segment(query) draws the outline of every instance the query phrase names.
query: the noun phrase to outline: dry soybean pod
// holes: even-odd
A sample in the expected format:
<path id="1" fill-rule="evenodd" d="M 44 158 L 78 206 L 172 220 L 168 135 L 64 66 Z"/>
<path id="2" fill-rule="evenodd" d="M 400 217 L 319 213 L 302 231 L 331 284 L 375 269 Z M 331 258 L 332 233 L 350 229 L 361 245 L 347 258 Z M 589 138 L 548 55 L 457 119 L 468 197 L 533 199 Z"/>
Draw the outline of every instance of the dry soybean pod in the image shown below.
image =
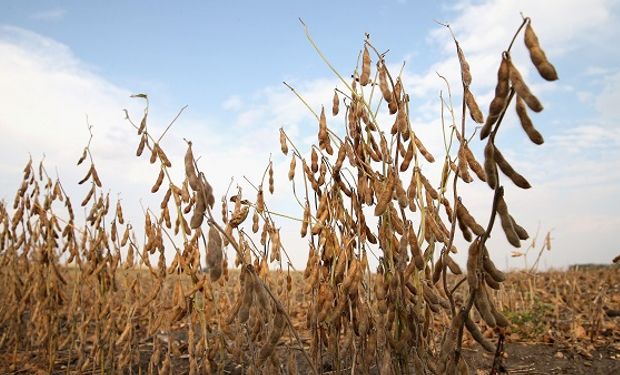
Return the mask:
<path id="1" fill-rule="evenodd" d="M 479 287 L 475 293 L 474 299 L 474 303 L 476 308 L 484 320 L 491 328 L 495 328 L 496 324 L 496 320 L 492 310 L 490 301 L 486 292 L 486 288 L 484 283 L 480 283 Z"/>
<path id="2" fill-rule="evenodd" d="M 483 168 L 475 158 L 472 152 L 469 147 L 465 144 L 465 155 L 467 162 L 469 166 L 474 172 L 481 181 L 485 181 L 486 183 L 486 173 L 485 173 Z"/>
<path id="3" fill-rule="evenodd" d="M 218 231 L 213 225 L 210 225 L 208 236 L 208 239 L 206 255 L 206 263 L 210 278 L 213 283 L 218 280 L 222 274 L 222 262 L 223 258 L 222 247 L 222 241 Z"/>
<path id="4" fill-rule="evenodd" d="M 504 272 L 498 270 L 493 262 L 490 258 L 488 251 L 485 246 L 484 250 L 483 259 L 483 265 L 484 271 L 490 275 L 494 280 L 501 283 L 506 280 L 506 276 Z"/>
<path id="5" fill-rule="evenodd" d="M 364 46 L 364 49 L 362 59 L 362 72 L 360 76 L 360 83 L 362 86 L 366 86 L 369 82 L 370 74 L 370 67 L 371 61 L 369 52 L 367 46 Z"/>
<path id="6" fill-rule="evenodd" d="M 453 274 L 457 275 L 461 275 L 462 271 L 460 267 L 450 256 L 447 252 L 444 255 L 444 259 L 447 266 Z"/>
<path id="7" fill-rule="evenodd" d="M 498 200 L 497 209 L 497 213 L 499 214 L 502 227 L 507 238 L 510 244 L 518 248 L 521 246 L 519 237 L 516 232 L 513 223 L 509 214 L 508 209 L 503 196 L 500 196 Z"/>
<path id="8" fill-rule="evenodd" d="M 508 55 L 504 53 L 497 74 L 497 82 L 495 90 L 495 96 L 490 105 L 486 121 L 480 133 L 480 139 L 483 140 L 490 134 L 492 126 L 498 119 L 505 105 L 509 91 L 510 64 Z"/>
<path id="9" fill-rule="evenodd" d="M 288 146 L 286 140 L 286 136 L 282 127 L 279 130 L 279 139 L 281 150 L 284 155 L 287 155 L 288 153 Z"/>
<path id="10" fill-rule="evenodd" d="M 489 139 L 485 147 L 484 152 L 484 158 L 485 156 L 484 165 L 484 169 L 486 177 L 486 181 L 489 186 L 493 189 L 495 189 L 497 182 L 497 168 L 495 160 L 495 147 L 491 139 Z"/>
<path id="11" fill-rule="evenodd" d="M 516 223 L 515 219 L 510 215 L 510 218 L 512 222 L 514 228 L 517 234 L 521 240 L 526 240 L 529 238 L 529 234 L 527 232 L 523 227 Z"/>
<path id="12" fill-rule="evenodd" d="M 158 177 L 154 185 L 152 186 L 151 191 L 152 193 L 156 193 L 159 189 L 163 181 L 164 176 L 164 172 L 163 168 L 159 171 Z"/>
<path id="13" fill-rule="evenodd" d="M 375 216 L 381 216 L 385 212 L 388 207 L 389 202 L 391 201 L 394 189 L 395 183 L 395 178 L 394 174 L 390 169 L 382 191 L 378 199 L 374 212 Z"/>
<path id="14" fill-rule="evenodd" d="M 536 96 L 532 94 L 531 90 L 529 88 L 526 84 L 517 68 L 510 61 L 510 80 L 514 89 L 518 95 L 522 97 L 528 106 L 535 112 L 540 112 L 544 109 L 542 105 Z"/>
<path id="15" fill-rule="evenodd" d="M 334 91 L 334 95 L 332 101 L 332 115 L 334 116 L 338 115 L 339 111 L 339 99 L 337 91 Z"/>
<path id="16" fill-rule="evenodd" d="M 521 97 L 517 95 L 516 104 L 516 111 L 523 129 L 531 141 L 536 144 L 540 145 L 544 143 L 544 139 L 540 132 L 536 130 L 530 118 L 527 113 L 527 109 L 524 101 Z"/>
<path id="17" fill-rule="evenodd" d="M 477 237 L 471 244 L 468 250 L 467 267 L 467 281 L 471 290 L 475 290 L 479 287 L 478 276 L 478 259 L 480 252 L 480 245 L 479 240 Z"/>
<path id="18" fill-rule="evenodd" d="M 548 60 L 540 45 L 538 38 L 531 25 L 531 20 L 529 20 L 524 33 L 524 42 L 529 51 L 531 60 L 541 76 L 548 81 L 554 81 L 558 79 L 557 73 L 553 65 Z"/>
<path id="19" fill-rule="evenodd" d="M 464 93 L 465 99 L 466 104 L 470 112 L 471 119 L 480 124 L 484 123 L 484 117 L 476 101 L 474 96 L 468 88 L 466 88 Z"/>
<path id="20" fill-rule="evenodd" d="M 466 208 L 462 203 L 463 202 L 458 201 L 456 207 L 457 217 L 478 236 L 482 236 L 485 232 L 485 229 L 479 224 L 475 220 L 471 215 Z"/>
<path id="21" fill-rule="evenodd" d="M 470 333 L 476 342 L 478 342 L 487 352 L 492 353 L 495 351 L 495 346 L 490 341 L 485 338 L 476 324 L 472 319 L 468 316 L 465 321 L 465 325 L 467 329 Z"/>
<path id="22" fill-rule="evenodd" d="M 505 159 L 499 150 L 495 146 L 493 154 L 495 161 L 503 173 L 512 180 L 513 183 L 519 187 L 525 189 L 529 189 L 531 186 L 529 182 L 520 174 L 515 171 L 512 167 Z"/>

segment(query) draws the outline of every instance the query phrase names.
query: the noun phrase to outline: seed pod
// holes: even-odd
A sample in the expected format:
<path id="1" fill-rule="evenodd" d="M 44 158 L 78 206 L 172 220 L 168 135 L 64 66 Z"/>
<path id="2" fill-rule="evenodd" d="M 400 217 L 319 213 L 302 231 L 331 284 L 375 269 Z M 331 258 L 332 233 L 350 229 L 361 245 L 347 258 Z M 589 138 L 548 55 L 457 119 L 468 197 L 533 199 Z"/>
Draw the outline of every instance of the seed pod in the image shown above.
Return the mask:
<path id="1" fill-rule="evenodd" d="M 380 216 L 387 210 L 388 206 L 391 201 L 394 189 L 395 183 L 395 178 L 394 173 L 390 170 L 386 179 L 385 183 L 383 184 L 383 188 L 376 204 L 374 212 L 375 216 Z"/>
<path id="2" fill-rule="evenodd" d="M 138 148 L 137 147 L 136 156 L 139 157 L 142 155 L 145 146 L 148 142 L 148 138 L 146 134 L 143 134 L 141 137 Z"/>
<path id="3" fill-rule="evenodd" d="M 129 226 L 127 226 L 123 234 L 120 244 L 121 246 L 125 246 L 129 238 L 130 231 L 129 230 Z M 131 247 L 130 248 L 128 251 L 131 251 L 133 255 L 133 251 Z"/>
<path id="4" fill-rule="evenodd" d="M 256 209 L 259 213 L 263 213 L 265 209 L 264 195 L 263 191 L 262 186 L 260 186 L 257 193 L 256 204 Z M 235 206 L 235 210 L 241 209 L 240 208 L 240 200 L 237 199 Z"/>
<path id="5" fill-rule="evenodd" d="M 495 189 L 497 182 L 497 168 L 495 160 L 495 152 L 496 150 L 494 145 L 489 138 L 484 150 L 484 158 L 485 156 L 484 164 L 484 170 L 486 177 L 486 181 L 489 186 L 493 189 Z"/>
<path id="6" fill-rule="evenodd" d="M 143 133 L 146 128 L 147 123 L 147 119 L 148 113 L 145 111 L 144 115 L 139 126 L 138 133 L 139 135 Z"/>
<path id="7" fill-rule="evenodd" d="M 400 179 L 396 178 L 396 181 L 394 189 L 395 194 L 398 201 L 399 206 L 403 209 L 407 207 L 408 203 L 407 196 L 407 194 L 402 185 L 402 183 Z"/>
<path id="8" fill-rule="evenodd" d="M 339 112 L 339 98 L 337 92 L 338 91 L 334 91 L 334 95 L 332 101 L 332 114 L 333 116 L 337 116 Z"/>
<path id="9" fill-rule="evenodd" d="M 465 144 L 464 146 L 463 142 L 459 148 L 458 155 L 458 167 L 457 171 L 460 178 L 467 183 L 471 182 L 474 180 L 473 179 L 469 173 L 467 159 L 465 153 Z"/>
<path id="10" fill-rule="evenodd" d="M 171 167 L 171 163 L 167 156 L 161 147 L 158 146 L 157 149 L 157 153 L 159 158 L 164 165 L 169 168 Z"/>
<path id="11" fill-rule="evenodd" d="M 369 82 L 370 72 L 370 67 L 371 61 L 369 52 L 367 48 L 365 45 L 362 58 L 362 72 L 359 79 L 360 83 L 362 86 L 366 86 Z"/>
<path id="12" fill-rule="evenodd" d="M 510 326 L 510 322 L 505 318 L 503 314 L 499 312 L 493 304 L 490 304 L 491 309 L 492 313 L 494 316 L 497 326 L 504 328 Z"/>
<path id="13" fill-rule="evenodd" d="M 403 92 L 402 82 L 400 78 L 401 77 L 397 77 L 396 82 L 394 86 L 394 91 L 393 93 L 396 105 L 397 104 L 399 104 L 401 100 L 402 90 Z"/>
<path id="14" fill-rule="evenodd" d="M 94 183 L 84 199 L 81 203 L 82 208 L 83 207 L 86 206 L 93 195 L 95 191 L 95 186 Z"/>
<path id="15" fill-rule="evenodd" d="M 486 181 L 486 175 L 483 168 L 478 162 L 475 158 L 470 148 L 466 145 L 465 144 L 464 150 L 464 154 L 466 159 L 469 166 L 474 172 L 481 181 Z"/>
<path id="16" fill-rule="evenodd" d="M 519 187 L 525 189 L 529 189 L 531 186 L 527 180 L 520 174 L 515 171 L 512 167 L 504 158 L 500 151 L 495 147 L 493 154 L 495 160 L 497 164 L 503 173 L 512 180 L 513 183 Z"/>
<path id="17" fill-rule="evenodd" d="M 463 202 L 458 201 L 456 205 L 456 211 L 458 220 L 462 221 L 465 225 L 471 229 L 477 236 L 481 236 L 485 233 L 485 229 L 479 224 L 475 220 L 471 215 L 466 208 L 462 203 Z"/>
<path id="18" fill-rule="evenodd" d="M 514 228 L 520 240 L 527 240 L 529 237 L 529 235 L 525 229 L 521 226 L 517 224 L 514 218 L 510 215 L 510 218 L 512 222 Z"/>
<path id="19" fill-rule="evenodd" d="M 253 221 L 252 230 L 253 233 L 257 233 L 259 229 L 259 215 L 257 211 L 255 209 L 252 220 Z"/>
<path id="20" fill-rule="evenodd" d="M 553 65 L 548 60 L 544 52 L 540 46 L 539 41 L 531 25 L 531 20 L 527 25 L 524 34 L 524 42 L 529 51 L 531 60 L 541 76 L 548 81 L 554 81 L 558 79 L 557 73 Z"/>
<path id="21" fill-rule="evenodd" d="M 440 300 L 436 293 L 434 292 L 432 287 L 428 286 L 426 283 L 422 283 L 422 287 L 423 295 L 424 299 L 432 310 L 432 306 L 436 307 L 440 304 Z"/>
<path id="22" fill-rule="evenodd" d="M 475 239 L 471 244 L 468 250 L 467 267 L 467 280 L 471 291 L 472 290 L 476 290 L 479 286 L 477 271 L 478 273 L 478 258 L 480 253 L 480 249 L 479 240 Z"/>
<path id="23" fill-rule="evenodd" d="M 419 138 L 414 135 L 413 138 L 416 146 L 425 159 L 430 163 L 433 163 L 435 160 L 433 156 L 428 151 L 419 139 Z"/>
<path id="24" fill-rule="evenodd" d="M 203 194 L 197 192 L 196 197 L 196 203 L 194 207 L 194 211 L 192 217 L 190 221 L 190 227 L 193 229 L 199 228 L 202 223 L 204 218 L 204 214 L 206 210 L 206 206 Z"/>
<path id="25" fill-rule="evenodd" d="M 452 320 L 450 326 L 445 335 L 438 358 L 438 363 L 435 374 L 457 374 L 454 353 L 459 334 L 459 330 L 462 329 L 464 318 L 465 320 L 464 312 L 458 312 Z M 460 374 L 470 374 L 466 369 L 465 372 L 457 372 Z"/>
<path id="26" fill-rule="evenodd" d="M 509 92 L 509 81 L 511 64 L 508 57 L 504 55 L 500 64 L 497 75 L 497 82 L 495 90 L 495 96 L 490 104 L 489 111 L 485 124 L 481 130 L 480 137 L 481 140 L 485 139 L 490 133 L 492 126 L 498 119 L 506 104 L 507 97 Z"/>
<path id="27" fill-rule="evenodd" d="M 417 187 L 417 181 L 416 176 L 417 172 L 414 168 L 409 186 L 408 185 L 407 193 L 409 208 L 412 212 L 416 212 L 416 203 L 415 203 Z"/>
<path id="28" fill-rule="evenodd" d="M 502 271 L 498 270 L 491 259 L 485 247 L 483 258 L 483 265 L 484 271 L 492 277 L 496 282 L 500 283 L 506 280 L 506 275 Z"/>
<path id="29" fill-rule="evenodd" d="M 527 113 L 527 111 L 524 100 L 519 96 L 517 96 L 516 101 L 516 111 L 523 129 L 531 141 L 536 144 L 540 145 L 544 143 L 544 139 L 542 135 L 536 130 L 530 118 Z"/>
<path id="30" fill-rule="evenodd" d="M 93 169 L 91 164 L 91 169 L 90 167 L 85 177 L 77 183 L 81 185 L 82 184 L 85 182 L 91 177 Z M 20 188 L 20 190 L 26 191 L 26 186 L 28 185 L 23 185 L 23 189 Z M 25 184 L 25 180 L 24 183 Z"/>
<path id="31" fill-rule="evenodd" d="M 184 160 L 185 171 L 188 182 L 193 191 L 200 191 L 200 185 L 199 181 L 194 164 L 194 159 L 192 151 L 192 143 L 188 141 L 188 148 L 185 155 Z"/>
<path id="32" fill-rule="evenodd" d="M 392 164 L 392 160 L 386 138 L 384 134 L 380 134 L 380 153 L 384 162 L 388 164 Z"/>
<path id="33" fill-rule="evenodd" d="M 206 255 L 206 264 L 209 271 L 210 278 L 212 282 L 217 281 L 220 277 L 222 273 L 222 262 L 223 258 L 222 247 L 222 241 L 219 233 L 217 229 L 212 225 L 210 225 L 208 236 L 208 239 Z"/>
<path id="34" fill-rule="evenodd" d="M 435 285 L 439 280 L 443 271 L 444 266 L 443 262 L 443 258 L 440 256 L 434 266 L 432 277 L 432 281 Z"/>
<path id="35" fill-rule="evenodd" d="M 475 293 L 474 299 L 474 303 L 476 308 L 482 317 L 489 327 L 494 328 L 496 327 L 496 320 L 491 308 L 491 304 L 490 304 L 486 290 L 485 284 L 480 284 L 478 289 Z"/>
<path id="36" fill-rule="evenodd" d="M 283 129 L 281 127 L 279 130 L 279 139 L 281 150 L 284 155 L 287 155 L 288 153 L 288 148 L 286 138 L 286 136 Z"/>
<path id="37" fill-rule="evenodd" d="M 467 242 L 471 242 L 472 240 L 472 234 L 468 227 L 460 220 L 459 220 L 457 216 L 457 223 L 462 233 L 464 238 Z M 448 215 L 449 218 L 452 218 L 452 215 Z"/>
<path id="38" fill-rule="evenodd" d="M 447 266 L 453 274 L 457 275 L 461 275 L 462 271 L 458 264 L 453 260 L 447 252 L 444 254 L 444 258 Z"/>
<path id="39" fill-rule="evenodd" d="M 315 149 L 313 148 L 312 147 L 311 154 L 311 169 L 313 173 L 317 173 L 318 171 L 318 155 Z"/>
<path id="40" fill-rule="evenodd" d="M 294 179 L 295 175 L 296 162 L 296 158 L 295 155 L 292 155 L 288 173 L 288 178 L 291 182 Z"/>
<path id="41" fill-rule="evenodd" d="M 164 172 L 161 168 L 157 179 L 154 185 L 152 186 L 151 191 L 152 193 L 156 193 L 159 189 L 163 181 L 164 176 Z"/>
<path id="42" fill-rule="evenodd" d="M 500 290 L 501 286 L 499 282 L 498 282 L 491 276 L 487 273 L 485 271 L 484 276 L 484 280 L 487 286 L 488 286 L 493 289 L 498 290 Z"/>
<path id="43" fill-rule="evenodd" d="M 405 172 L 408 168 L 413 158 L 414 154 L 413 145 L 413 141 L 408 144 L 407 150 L 404 157 L 400 167 L 400 172 Z"/>
<path id="44" fill-rule="evenodd" d="M 470 333 L 476 342 L 478 342 L 487 352 L 491 353 L 495 352 L 495 346 L 490 341 L 485 338 L 481 332 L 478 327 L 468 315 L 465 321 L 465 325 L 467 329 Z"/>
<path id="45" fill-rule="evenodd" d="M 311 215 L 310 210 L 309 204 L 307 202 L 306 205 L 304 209 L 303 219 L 300 233 L 302 238 L 306 236 L 308 228 L 310 224 Z"/>
<path id="46" fill-rule="evenodd" d="M 497 212 L 499 215 L 501 220 L 501 224 L 507 239 L 511 245 L 518 248 L 521 246 L 519 238 L 513 226 L 513 223 L 509 214 L 508 209 L 503 196 L 500 196 L 498 201 L 497 208 Z"/>
<path id="47" fill-rule="evenodd" d="M 273 169 L 273 165 L 271 162 L 269 165 L 268 176 L 269 190 L 272 195 L 274 192 L 274 186 Z"/>
<path id="48" fill-rule="evenodd" d="M 543 110 L 543 107 L 537 97 L 533 95 L 529 88 L 525 83 L 520 73 L 516 67 L 510 62 L 511 65 L 510 70 L 510 80 L 515 91 L 517 95 L 521 96 L 527 105 L 535 112 L 539 112 Z"/>
<path id="49" fill-rule="evenodd" d="M 407 140 L 409 137 L 407 114 L 406 102 L 404 100 L 399 103 L 399 106 L 395 123 L 397 131 L 401 134 L 404 140 Z"/>
<path id="50" fill-rule="evenodd" d="M 229 225 L 233 228 L 235 228 L 239 226 L 247 218 L 249 211 L 249 206 L 245 205 L 242 205 L 239 210 L 235 210 L 229 222 Z"/>
<path id="51" fill-rule="evenodd" d="M 382 60 L 377 62 L 377 67 L 379 74 L 379 83 L 382 94 L 385 101 L 389 103 L 393 100 L 393 95 L 389 87 L 388 82 L 387 73 L 384 61 Z"/>
<path id="52" fill-rule="evenodd" d="M 418 270 L 423 270 L 425 267 L 425 262 L 420 249 L 417 237 L 415 231 L 412 226 L 411 222 L 409 222 L 407 233 L 409 244 L 410 250 L 411 248 L 412 257 Z"/>
<path id="53" fill-rule="evenodd" d="M 251 307 L 253 300 L 253 285 L 254 281 L 251 272 L 247 270 L 247 265 L 245 269 L 244 267 L 241 272 L 244 277 L 244 281 L 242 283 L 242 288 L 241 303 L 237 315 L 240 323 L 244 323 L 248 321 L 249 317 L 249 311 Z"/>
<path id="54" fill-rule="evenodd" d="M 31 158 L 28 163 L 24 169 L 24 180 L 27 180 L 30 176 L 32 162 Z M 85 147 L 82 154 L 77 163 L 77 165 L 80 165 L 86 159 L 87 155 L 87 148 Z"/>
<path id="55" fill-rule="evenodd" d="M 419 173 L 419 177 L 426 191 L 429 193 L 433 200 L 438 200 L 439 196 L 437 192 L 432 186 L 426 177 L 421 173 Z M 428 202 L 429 206 L 432 202 Z"/>
<path id="56" fill-rule="evenodd" d="M 465 89 L 465 101 L 470 113 L 471 119 L 480 124 L 484 123 L 484 118 L 482 113 L 479 108 L 478 104 L 476 102 L 475 98 L 469 89 Z"/>
<path id="57" fill-rule="evenodd" d="M 324 107 L 322 107 L 321 112 L 319 119 L 319 133 L 318 131 L 319 148 L 325 150 L 328 154 L 333 155 L 333 150 L 330 141 L 327 127 Z"/>
<path id="58" fill-rule="evenodd" d="M 455 41 L 456 44 L 457 54 L 459 60 L 462 78 L 463 83 L 466 87 L 470 85 L 472 81 L 472 78 L 469 65 L 466 60 L 463 52 L 458 42 Z"/>

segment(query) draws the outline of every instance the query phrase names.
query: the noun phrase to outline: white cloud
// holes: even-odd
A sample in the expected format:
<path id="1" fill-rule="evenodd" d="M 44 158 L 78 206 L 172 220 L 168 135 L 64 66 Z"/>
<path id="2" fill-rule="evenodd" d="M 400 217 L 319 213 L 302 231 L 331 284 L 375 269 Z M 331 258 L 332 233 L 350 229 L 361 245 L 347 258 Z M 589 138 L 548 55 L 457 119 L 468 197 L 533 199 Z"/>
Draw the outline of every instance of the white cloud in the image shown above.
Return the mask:
<path id="1" fill-rule="evenodd" d="M 620 103 L 620 70 L 606 75 L 603 79 L 603 88 L 596 100 L 596 106 L 604 119 L 612 121 L 610 125 L 617 128 L 620 120 L 620 106 L 617 104 Z"/>
<path id="2" fill-rule="evenodd" d="M 87 137 L 84 121 L 85 112 L 95 126 L 95 156 L 100 158 L 103 178 L 115 192 L 122 191 L 125 198 L 149 197 L 148 189 L 157 172 L 132 156 L 137 140 L 122 119 L 120 109 L 133 102 L 126 99 L 132 90 L 121 88 L 99 77 L 75 57 L 67 47 L 45 38 L 19 29 L 4 27 L 0 35 L 0 84 L 1 88 L 0 127 L 6 136 L 0 140 L 0 170 L 11 183 L 0 183 L 0 196 L 9 196 L 17 184 L 27 152 L 46 153 L 48 164 L 59 165 L 66 185 L 82 176 L 72 166 Z M 529 144 L 521 133 L 517 139 L 518 123 L 509 120 L 499 141 L 503 152 L 516 168 L 530 179 L 534 187 L 527 191 L 517 190 L 507 183 L 507 200 L 516 219 L 533 234 L 540 222 L 543 230 L 554 228 L 555 248 L 548 256 L 549 265 L 564 266 L 572 262 L 606 261 L 616 249 L 612 247 L 617 216 L 620 175 L 610 166 L 620 164 L 620 154 L 614 151 L 620 143 L 618 131 L 609 129 L 610 118 L 617 118 L 615 102 L 620 79 L 616 74 L 596 101 L 604 116 L 580 125 L 570 124 L 560 132 L 545 135 L 547 142 L 541 148 Z M 274 86 L 253 93 L 231 96 L 221 103 L 231 121 L 206 121 L 193 115 L 190 108 L 166 138 L 165 145 L 170 157 L 179 164 L 184 151 L 183 137 L 192 139 L 201 166 L 219 194 L 225 192 L 232 174 L 248 196 L 255 194 L 241 178 L 246 175 L 253 182 L 260 178 L 271 153 L 276 173 L 276 196 L 266 196 L 271 209 L 300 217 L 301 212 L 294 201 L 286 175 L 288 160 L 279 153 L 276 130 L 282 126 L 304 154 L 308 153 L 310 143 L 316 139 L 317 121 L 300 100 L 284 86 Z M 520 22 L 519 10 L 531 17 L 548 56 L 559 66 L 576 58 L 571 54 L 597 39 L 605 40 L 610 34 L 608 25 L 613 18 L 610 2 L 602 0 L 585 3 L 575 1 L 550 3 L 529 1 L 518 2 L 483 2 L 472 5 L 462 1 L 451 23 L 471 66 L 474 79 L 473 89 L 484 110 L 491 97 L 499 57 Z M 402 77 L 413 98 L 414 127 L 429 150 L 439 158 L 444 147 L 440 127 L 438 93 L 446 88 L 435 72 L 441 73 L 449 79 L 454 91 L 455 110 L 458 117 L 458 65 L 448 31 L 439 27 L 429 35 L 429 42 L 444 52 L 444 59 L 421 72 L 415 72 L 406 67 Z M 329 115 L 334 87 L 342 87 L 335 77 L 290 83 L 316 112 L 324 105 Z M 482 183 L 461 187 L 465 201 L 481 223 L 487 220 L 492 192 Z M 303 267 L 307 253 L 305 242 L 297 238 L 297 223 L 278 219 L 288 251 L 298 268 Z M 553 114 L 565 110 L 549 99 L 565 88 L 555 83 L 542 82 L 531 68 L 524 68 L 523 74 Z M 490 244 L 499 266 L 510 252 L 501 232 L 496 230 Z M 531 66 L 520 40 L 513 56 L 520 66 Z M 329 127 L 342 133 L 345 120 L 328 116 Z M 425 172 L 436 181 L 440 172 L 438 163 L 425 167 Z M 150 120 L 161 128 L 167 123 L 158 115 Z M 382 116 L 382 125 L 387 131 L 393 119 Z M 140 114 L 139 103 L 134 103 L 131 113 Z M 480 143 L 474 142 L 473 149 L 480 156 Z M 183 172 L 175 168 L 175 177 Z"/>
<path id="3" fill-rule="evenodd" d="M 27 30 L 3 25 L 0 29 L 0 99 L 0 129 L 3 135 L 0 139 L 0 199 L 11 199 L 21 179 L 21 170 L 30 153 L 36 164 L 45 154 L 45 165 L 52 175 L 57 171 L 76 207 L 87 191 L 87 187 L 76 185 L 85 173 L 85 167 L 75 165 L 88 139 L 86 116 L 94 127 L 92 150 L 100 177 L 114 200 L 119 193 L 124 202 L 125 216 L 141 227 L 142 206 L 156 208 L 163 193 L 152 195 L 149 190 L 157 175 L 157 168 L 149 164 L 144 155 L 139 159 L 134 156 L 139 138 L 124 118 L 122 109 L 127 108 L 135 122 L 141 119 L 143 100 L 128 98 L 135 90 L 120 87 L 95 74 L 93 69 L 78 59 L 67 46 Z M 299 119 L 311 119 L 306 109 L 285 89 L 278 87 L 266 89 L 256 94 L 247 111 L 238 112 L 239 119 L 226 128 L 220 121 L 208 121 L 197 117 L 188 109 L 177 122 L 162 143 L 173 164 L 171 172 L 175 182 L 182 179 L 182 160 L 185 149 L 183 138 L 192 139 L 199 165 L 213 186 L 218 200 L 228 187 L 231 177 L 235 179 L 233 189 L 238 184 L 244 187 L 244 194 L 250 198 L 255 194 L 245 181 L 244 176 L 254 183 L 259 183 L 272 152 L 276 176 L 286 176 L 289 161 L 279 156 L 278 128 L 283 125 L 292 137 L 298 136 Z M 297 209 L 288 201 L 290 186 L 285 177 L 276 179 L 277 196 L 267 195 L 267 202 L 274 210 L 290 214 Z M 152 107 L 148 123 L 154 134 L 161 132 L 176 112 Z M 308 97 L 317 96 L 312 92 L 323 85 L 301 84 L 300 89 L 310 88 Z M 241 102 L 240 97 L 227 100 L 228 109 L 234 110 Z M 303 265 L 303 254 L 292 250 L 298 267 Z M 265 104 L 259 99 L 264 95 L 268 100 Z M 301 217 L 301 211 L 292 214 Z"/>
<path id="4" fill-rule="evenodd" d="M 66 14 L 67 13 L 65 9 L 59 8 L 55 8 L 53 9 L 52 9 L 41 11 L 34 13 L 29 17 L 36 20 L 58 20 L 63 18 Z"/>
<path id="5" fill-rule="evenodd" d="M 231 96 L 222 103 L 222 108 L 226 110 L 233 111 L 237 111 L 241 109 L 243 104 L 241 97 L 237 95 L 232 95 L 234 96 Z"/>

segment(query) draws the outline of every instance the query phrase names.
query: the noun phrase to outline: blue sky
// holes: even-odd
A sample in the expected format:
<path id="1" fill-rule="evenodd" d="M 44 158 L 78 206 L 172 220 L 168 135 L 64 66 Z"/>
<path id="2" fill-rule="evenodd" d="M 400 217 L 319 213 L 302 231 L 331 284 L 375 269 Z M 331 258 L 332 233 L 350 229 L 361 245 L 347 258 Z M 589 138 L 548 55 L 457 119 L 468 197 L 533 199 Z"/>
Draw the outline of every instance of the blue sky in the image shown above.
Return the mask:
<path id="1" fill-rule="evenodd" d="M 106 187 L 121 197 L 138 223 L 141 215 L 140 203 L 154 207 L 158 201 L 148 191 L 157 173 L 150 165 L 132 156 L 138 140 L 122 118 L 123 107 L 139 117 L 141 103 L 129 98 L 130 93 L 147 92 L 151 100 L 152 127 L 163 129 L 182 105 L 190 105 L 164 143 L 174 157 L 182 158 L 184 137 L 193 139 L 217 190 L 224 190 L 232 176 L 242 185 L 244 175 L 255 181 L 272 153 L 281 178 L 271 206 L 293 215 L 299 215 L 285 177 L 288 161 L 278 152 L 277 129 L 283 126 L 307 151 L 317 125 L 302 104 L 280 83 L 284 80 L 294 85 L 315 109 L 330 104 L 333 87 L 341 86 L 308 43 L 297 17 L 303 18 L 321 49 L 344 76 L 352 73 L 366 31 L 380 51 L 389 49 L 388 62 L 396 70 L 406 60 L 402 78 L 413 99 L 413 119 L 423 140 L 436 155 L 441 153 L 438 94 L 445 88 L 434 72 L 444 75 L 458 88 L 458 71 L 453 45 L 446 30 L 433 21 L 450 22 L 472 66 L 473 90 L 486 113 L 491 98 L 499 56 L 520 22 L 520 10 L 532 18 L 542 44 L 561 76 L 557 83 L 543 82 L 531 67 L 520 39 L 513 56 L 532 88 L 545 104 L 545 111 L 533 119 L 547 141 L 539 148 L 528 142 L 514 119 L 508 121 L 498 142 L 504 153 L 531 181 L 534 189 L 523 192 L 508 187 L 508 205 L 530 232 L 553 230 L 554 249 L 543 258 L 547 265 L 560 267 L 579 262 L 607 262 L 620 252 L 615 233 L 620 224 L 620 147 L 620 51 L 614 47 L 619 30 L 619 4 L 617 0 L 432 2 L 399 1 L 311 2 L 99 2 L 65 1 L 0 2 L 0 141 L 0 198 L 11 200 L 29 152 L 38 160 L 45 153 L 47 168 L 56 169 L 76 200 L 84 194 L 83 187 L 70 185 L 82 176 L 75 163 L 87 138 L 85 114 L 95 126 L 94 153 Z M 490 193 L 482 184 L 464 187 L 463 195 L 483 222 L 487 216 Z M 285 236 L 297 265 L 303 264 L 306 246 L 294 238 L 297 229 L 292 223 L 277 223 L 294 234 Z M 493 243 L 499 263 L 520 266 L 523 261 L 510 259 L 510 249 L 498 234 Z M 428 175 L 438 174 L 437 166 L 428 166 Z M 473 148 L 481 156 L 479 144 Z"/>

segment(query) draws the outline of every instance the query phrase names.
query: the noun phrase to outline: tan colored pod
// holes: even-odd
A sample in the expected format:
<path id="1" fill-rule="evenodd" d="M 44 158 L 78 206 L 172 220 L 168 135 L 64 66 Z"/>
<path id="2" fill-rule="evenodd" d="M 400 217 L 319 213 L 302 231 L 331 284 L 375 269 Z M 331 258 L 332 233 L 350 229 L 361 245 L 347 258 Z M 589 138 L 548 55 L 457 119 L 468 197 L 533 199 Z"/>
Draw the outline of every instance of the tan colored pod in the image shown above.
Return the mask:
<path id="1" fill-rule="evenodd" d="M 535 95 L 533 95 L 517 68 L 510 61 L 510 80 L 515 91 L 526 103 L 534 112 L 540 112 L 543 110 L 543 106 Z"/>
<path id="2" fill-rule="evenodd" d="M 474 96 L 468 88 L 467 88 L 464 95 L 466 104 L 470 112 L 471 119 L 480 124 L 484 123 L 484 118 L 482 113 L 476 101 Z"/>
<path id="3" fill-rule="evenodd" d="M 540 145 L 544 143 L 544 139 L 542 135 L 536 130 L 530 118 L 527 113 L 527 109 L 524 101 L 521 97 L 517 95 L 516 100 L 516 111 L 523 129 L 531 141 L 536 144 Z"/>
<path id="4" fill-rule="evenodd" d="M 484 170 L 486 177 L 486 181 L 489 186 L 493 189 L 495 189 L 497 182 L 497 168 L 495 160 L 495 147 L 490 138 L 485 146 L 484 153 L 485 158 L 484 163 Z"/>
<path id="5" fill-rule="evenodd" d="M 362 59 L 362 72 L 359 79 L 360 83 L 362 86 L 366 86 L 369 82 L 370 74 L 370 67 L 371 61 L 369 52 L 367 46 L 365 46 L 364 49 Z"/>
<path id="6" fill-rule="evenodd" d="M 531 25 L 531 21 L 529 21 L 524 32 L 524 42 L 529 51 L 531 60 L 541 76 L 548 81 L 554 81 L 558 79 L 557 73 L 553 65 L 548 60 L 540 45 L 538 38 Z"/>
<path id="7" fill-rule="evenodd" d="M 512 180 L 513 183 L 519 187 L 525 189 L 529 189 L 531 186 L 529 182 L 520 174 L 515 171 L 512 167 L 505 159 L 499 149 L 495 148 L 493 154 L 495 161 L 503 173 Z"/>

